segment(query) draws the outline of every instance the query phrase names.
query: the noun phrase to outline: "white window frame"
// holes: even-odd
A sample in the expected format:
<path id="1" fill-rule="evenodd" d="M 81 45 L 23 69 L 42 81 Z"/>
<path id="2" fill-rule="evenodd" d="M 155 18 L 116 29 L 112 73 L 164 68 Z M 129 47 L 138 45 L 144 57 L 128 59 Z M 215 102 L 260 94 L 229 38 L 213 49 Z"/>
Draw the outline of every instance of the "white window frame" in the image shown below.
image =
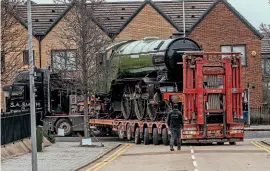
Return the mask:
<path id="1" fill-rule="evenodd" d="M 221 45 L 220 48 L 221 52 L 223 52 L 222 49 L 222 47 L 230 47 L 230 51 L 228 52 L 234 52 L 234 47 L 243 47 L 244 49 L 244 53 L 246 54 L 242 54 L 241 52 L 242 62 L 242 66 L 246 67 L 247 65 L 247 50 L 245 49 L 247 49 L 245 44 L 238 44 L 240 45 L 237 44 L 235 45 Z"/>
<path id="2" fill-rule="evenodd" d="M 54 65 L 55 65 L 54 62 L 54 53 L 65 53 L 65 57 L 64 62 L 65 60 L 65 65 L 63 69 L 63 70 L 70 71 L 76 71 L 77 69 L 77 64 L 76 57 L 74 57 L 75 59 L 75 68 L 73 69 L 67 69 L 67 59 L 66 61 L 67 53 L 70 52 L 75 52 L 76 54 L 76 50 L 74 49 L 61 49 L 59 50 L 52 50 L 51 53 L 51 66 L 53 70 L 56 69 Z"/>

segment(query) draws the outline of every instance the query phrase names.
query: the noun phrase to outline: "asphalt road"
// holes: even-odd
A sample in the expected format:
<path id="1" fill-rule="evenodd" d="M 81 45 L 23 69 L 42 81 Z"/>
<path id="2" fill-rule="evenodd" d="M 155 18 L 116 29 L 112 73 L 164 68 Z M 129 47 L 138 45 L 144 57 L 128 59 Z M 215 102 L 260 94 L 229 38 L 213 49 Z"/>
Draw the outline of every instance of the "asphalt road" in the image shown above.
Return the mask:
<path id="1" fill-rule="evenodd" d="M 173 152 L 169 151 L 169 146 L 159 145 L 156 146 L 152 145 L 136 145 L 132 143 L 125 143 L 120 147 L 97 161 L 80 170 L 83 171 L 136 171 L 189 171 L 270 171 L 270 146 L 265 145 L 258 139 L 248 139 L 243 142 L 238 143 L 235 145 L 231 145 L 227 144 L 223 145 L 184 145 L 181 151 L 175 151 Z"/>

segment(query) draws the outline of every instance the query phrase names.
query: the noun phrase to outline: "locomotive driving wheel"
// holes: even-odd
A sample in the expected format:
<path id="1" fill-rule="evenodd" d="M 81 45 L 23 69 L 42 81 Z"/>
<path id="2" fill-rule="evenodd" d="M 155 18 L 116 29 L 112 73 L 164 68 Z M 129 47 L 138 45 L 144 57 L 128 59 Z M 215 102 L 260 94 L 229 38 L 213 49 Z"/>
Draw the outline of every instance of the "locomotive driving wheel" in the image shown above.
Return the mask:
<path id="1" fill-rule="evenodd" d="M 144 119 L 145 115 L 146 102 L 147 101 L 141 98 L 137 98 L 139 99 L 135 99 L 134 102 L 134 111 L 138 120 L 140 120 Z"/>
<path id="2" fill-rule="evenodd" d="M 131 96 L 133 92 L 131 87 L 128 85 L 126 85 L 124 89 L 124 90 L 121 102 L 121 109 L 124 119 L 130 119 L 132 114 L 132 103 Z"/>
<path id="3" fill-rule="evenodd" d="M 158 105 L 150 104 L 150 102 L 147 106 L 147 113 L 151 121 L 155 121 L 157 118 L 158 114 L 157 114 L 159 107 Z"/>

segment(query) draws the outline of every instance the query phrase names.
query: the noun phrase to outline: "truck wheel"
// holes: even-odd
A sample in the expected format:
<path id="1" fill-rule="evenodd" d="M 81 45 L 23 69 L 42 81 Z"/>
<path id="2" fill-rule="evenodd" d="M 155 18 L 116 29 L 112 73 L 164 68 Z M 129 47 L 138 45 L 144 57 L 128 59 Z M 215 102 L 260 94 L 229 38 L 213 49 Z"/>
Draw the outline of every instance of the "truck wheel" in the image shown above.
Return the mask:
<path id="1" fill-rule="evenodd" d="M 127 134 L 127 139 L 128 141 L 132 140 L 132 133 L 130 124 L 127 124 L 126 132 Z"/>
<path id="2" fill-rule="evenodd" d="M 140 144 L 141 143 L 140 134 L 140 129 L 137 127 L 135 131 L 135 144 Z"/>
<path id="3" fill-rule="evenodd" d="M 123 129 L 123 125 L 121 122 L 118 126 L 118 135 L 121 140 L 122 140 L 126 137 L 125 136 Z"/>
<path id="4" fill-rule="evenodd" d="M 68 136 L 72 134 L 73 132 L 72 123 L 67 119 L 66 119 L 62 118 L 64 119 L 59 119 L 56 124 L 57 125 L 55 125 L 57 129 L 56 132 L 58 132 L 58 128 L 63 129 L 64 129 L 64 136 Z"/>
<path id="5" fill-rule="evenodd" d="M 163 128 L 162 131 L 162 140 L 164 145 L 169 145 L 169 138 L 168 140 L 169 136 L 168 138 L 168 132 L 167 128 Z"/>
<path id="6" fill-rule="evenodd" d="M 155 145 L 159 145 L 159 137 L 158 130 L 159 129 L 155 128 L 153 130 L 153 144 Z"/>
<path id="7" fill-rule="evenodd" d="M 145 145 L 149 145 L 150 144 L 149 133 L 149 129 L 148 128 L 144 128 L 144 143 Z"/>

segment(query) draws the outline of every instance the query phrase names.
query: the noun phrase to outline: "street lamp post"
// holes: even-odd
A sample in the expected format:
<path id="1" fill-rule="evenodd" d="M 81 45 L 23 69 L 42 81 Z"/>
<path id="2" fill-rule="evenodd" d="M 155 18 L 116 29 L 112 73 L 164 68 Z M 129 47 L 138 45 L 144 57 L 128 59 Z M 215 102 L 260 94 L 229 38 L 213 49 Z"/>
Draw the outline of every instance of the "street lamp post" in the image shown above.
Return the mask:
<path id="1" fill-rule="evenodd" d="M 32 36 L 32 28 L 31 9 L 31 0 L 27 0 L 27 5 L 28 23 L 28 41 L 29 59 L 29 66 L 30 72 L 29 76 L 30 82 L 30 106 L 31 114 L 30 112 L 31 118 L 31 132 L 32 150 L 32 171 L 37 171 L 37 150 L 36 131 L 36 125 L 35 98 L 35 94 L 34 75 L 34 63 L 32 47 L 33 47 Z"/>

